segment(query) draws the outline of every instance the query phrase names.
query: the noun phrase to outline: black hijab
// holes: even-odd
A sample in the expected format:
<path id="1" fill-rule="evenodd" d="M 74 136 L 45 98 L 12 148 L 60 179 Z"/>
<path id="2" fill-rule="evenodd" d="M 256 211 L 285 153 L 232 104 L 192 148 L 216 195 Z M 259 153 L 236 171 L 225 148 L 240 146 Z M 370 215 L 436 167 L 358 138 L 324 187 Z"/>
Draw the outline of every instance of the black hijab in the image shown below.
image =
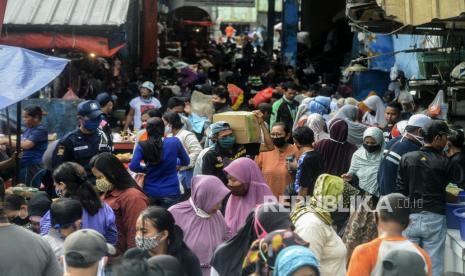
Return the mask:
<path id="1" fill-rule="evenodd" d="M 289 229 L 293 227 L 290 218 L 290 213 L 285 210 L 283 206 L 276 203 L 264 204 L 258 207 L 258 210 L 253 210 L 247 218 L 245 224 L 234 237 L 220 245 L 216 250 L 212 258 L 211 265 L 221 276 L 236 275 L 241 275 L 243 261 L 246 256 L 251 245 L 258 237 L 258 235 L 262 235 L 264 230 L 268 233 L 281 229 Z M 256 219 L 263 228 L 262 230 L 257 226 Z"/>

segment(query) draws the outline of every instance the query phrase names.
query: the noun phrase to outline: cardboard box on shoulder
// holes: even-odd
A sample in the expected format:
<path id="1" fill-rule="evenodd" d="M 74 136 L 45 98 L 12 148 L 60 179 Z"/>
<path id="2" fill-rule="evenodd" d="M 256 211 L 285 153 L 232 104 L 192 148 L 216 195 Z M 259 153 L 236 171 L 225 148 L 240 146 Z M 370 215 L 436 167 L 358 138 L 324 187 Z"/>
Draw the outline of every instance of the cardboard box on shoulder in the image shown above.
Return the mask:
<path id="1" fill-rule="evenodd" d="M 234 112 L 226 112 L 213 115 L 213 122 L 224 121 L 228 122 L 233 130 L 233 134 L 235 135 L 236 143 L 241 144 L 260 143 L 261 133 L 261 129 L 259 125 L 258 121 L 256 117 L 252 112 L 240 111 L 236 111 Z"/>

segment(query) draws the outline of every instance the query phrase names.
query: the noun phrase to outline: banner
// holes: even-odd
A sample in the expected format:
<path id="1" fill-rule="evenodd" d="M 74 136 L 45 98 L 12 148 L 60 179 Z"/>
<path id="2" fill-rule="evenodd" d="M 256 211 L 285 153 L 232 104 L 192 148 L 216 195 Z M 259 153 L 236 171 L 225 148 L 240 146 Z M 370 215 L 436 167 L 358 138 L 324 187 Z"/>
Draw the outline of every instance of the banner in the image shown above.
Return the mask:
<path id="1" fill-rule="evenodd" d="M 69 60 L 49 56 L 25 49 L 11 46 L 0 45 L 0 109 L 7 107 L 28 97 L 42 88 L 56 78 L 63 71 Z"/>
<path id="2" fill-rule="evenodd" d="M 255 0 L 184 0 L 185 6 L 226 6 L 245 7 L 255 7 Z"/>

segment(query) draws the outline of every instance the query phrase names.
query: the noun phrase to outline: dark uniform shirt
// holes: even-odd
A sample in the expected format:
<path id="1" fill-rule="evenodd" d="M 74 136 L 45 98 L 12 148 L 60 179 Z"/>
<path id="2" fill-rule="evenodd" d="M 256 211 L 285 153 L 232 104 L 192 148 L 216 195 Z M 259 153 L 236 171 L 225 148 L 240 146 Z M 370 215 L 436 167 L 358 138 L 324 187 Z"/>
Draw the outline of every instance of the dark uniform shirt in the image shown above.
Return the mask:
<path id="1" fill-rule="evenodd" d="M 56 157 L 59 163 L 70 161 L 78 163 L 84 167 L 89 175 L 91 174 L 91 169 L 89 165 L 90 159 L 97 154 L 104 152 L 111 152 L 111 148 L 109 140 L 104 132 L 100 129 L 98 129 L 94 132 L 90 134 L 84 134 L 79 128 L 64 136 L 59 142 Z"/>
<path id="2" fill-rule="evenodd" d="M 213 175 L 217 177 L 222 180 L 224 184 L 228 183 L 227 177 L 223 169 L 236 159 L 243 157 L 247 157 L 252 158 L 259 153 L 260 144 L 244 144 L 246 145 L 235 144 L 231 151 L 225 151 L 221 149 L 218 145 L 209 150 L 203 157 L 202 174 L 207 175 Z"/>

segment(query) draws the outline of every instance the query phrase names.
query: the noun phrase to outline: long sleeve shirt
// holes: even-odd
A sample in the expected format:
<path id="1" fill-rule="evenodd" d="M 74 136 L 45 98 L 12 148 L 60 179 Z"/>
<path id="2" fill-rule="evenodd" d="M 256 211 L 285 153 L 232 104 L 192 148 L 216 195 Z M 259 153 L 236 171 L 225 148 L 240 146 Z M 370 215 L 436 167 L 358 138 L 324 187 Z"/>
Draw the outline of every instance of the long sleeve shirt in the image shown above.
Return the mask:
<path id="1" fill-rule="evenodd" d="M 118 237 L 118 233 L 116 225 L 114 212 L 108 204 L 103 203 L 103 207 L 99 210 L 97 214 L 91 215 L 83 208 L 82 223 L 82 229 L 92 229 L 102 234 L 105 238 L 107 242 L 111 244 L 116 245 Z M 52 226 L 51 223 L 50 209 L 40 221 L 40 225 L 41 235 L 43 236 L 47 234 Z"/>
<path id="2" fill-rule="evenodd" d="M 149 196 L 154 197 L 175 196 L 180 195 L 179 181 L 177 174 L 177 166 L 185 166 L 189 165 L 190 161 L 189 157 L 179 139 L 175 137 L 168 137 L 163 140 L 163 145 L 162 160 L 157 164 L 149 164 L 146 166 L 141 165 L 141 163 L 144 159 L 144 154 L 140 144 L 137 145 L 132 159 L 129 165 L 129 167 L 132 171 L 146 174 L 144 180 L 144 192 Z"/>

